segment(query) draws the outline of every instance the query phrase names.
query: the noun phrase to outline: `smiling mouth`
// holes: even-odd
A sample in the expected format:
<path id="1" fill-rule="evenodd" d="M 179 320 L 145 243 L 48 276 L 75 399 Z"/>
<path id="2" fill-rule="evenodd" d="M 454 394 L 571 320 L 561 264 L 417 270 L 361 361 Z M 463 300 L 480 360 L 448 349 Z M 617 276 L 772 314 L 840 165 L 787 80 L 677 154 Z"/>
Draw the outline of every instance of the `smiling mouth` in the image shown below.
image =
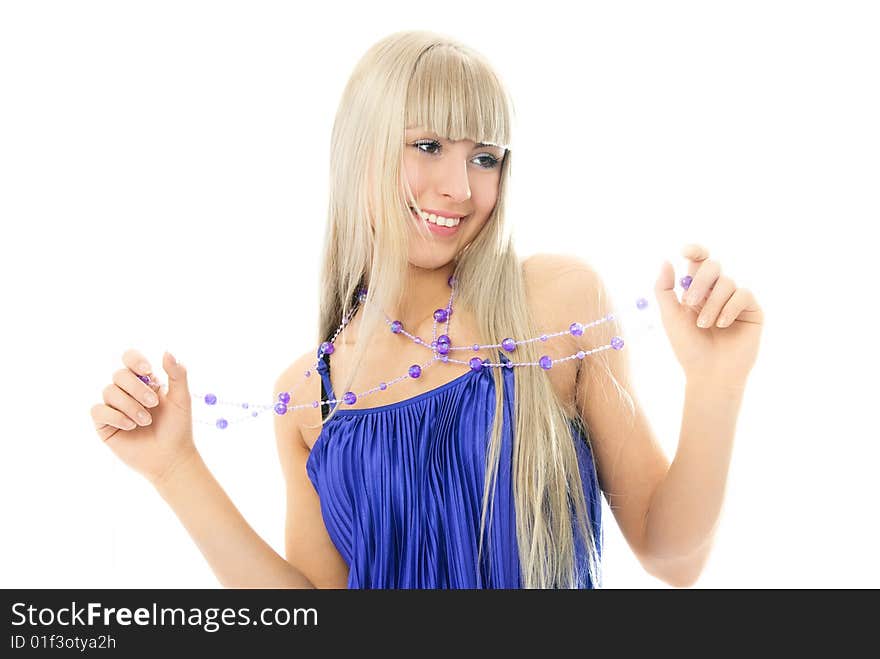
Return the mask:
<path id="1" fill-rule="evenodd" d="M 414 208 L 410 207 L 411 212 L 414 217 L 423 220 L 430 228 L 443 229 L 450 231 L 457 229 L 460 224 L 466 221 L 471 216 L 467 215 L 456 218 L 448 218 L 437 216 L 433 214 L 420 214 Z"/>

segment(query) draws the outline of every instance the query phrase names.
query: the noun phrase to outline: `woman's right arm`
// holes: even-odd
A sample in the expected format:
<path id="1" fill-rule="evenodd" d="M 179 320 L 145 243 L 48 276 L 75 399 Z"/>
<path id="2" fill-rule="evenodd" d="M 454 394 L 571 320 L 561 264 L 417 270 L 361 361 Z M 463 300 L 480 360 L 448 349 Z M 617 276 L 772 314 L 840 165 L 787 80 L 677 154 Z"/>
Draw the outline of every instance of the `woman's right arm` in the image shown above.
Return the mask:
<path id="1" fill-rule="evenodd" d="M 224 587 L 313 587 L 311 581 L 299 570 L 273 550 L 248 524 L 208 469 L 193 442 L 191 397 L 188 387 L 186 369 L 167 353 L 163 356 L 163 367 L 170 379 L 166 393 L 152 375 L 150 365 L 140 352 L 131 349 L 123 355 L 124 368 L 114 373 L 113 382 L 104 389 L 104 403 L 93 406 L 91 412 L 97 434 L 126 464 L 146 478 L 172 508 L 195 542 Z"/>
<path id="2" fill-rule="evenodd" d="M 178 461 L 161 479 L 154 482 L 155 488 L 174 511 L 208 562 L 221 584 L 226 587 L 266 588 L 312 588 L 310 581 L 298 570 L 269 546 L 246 521 L 209 470 L 197 450 Z"/>

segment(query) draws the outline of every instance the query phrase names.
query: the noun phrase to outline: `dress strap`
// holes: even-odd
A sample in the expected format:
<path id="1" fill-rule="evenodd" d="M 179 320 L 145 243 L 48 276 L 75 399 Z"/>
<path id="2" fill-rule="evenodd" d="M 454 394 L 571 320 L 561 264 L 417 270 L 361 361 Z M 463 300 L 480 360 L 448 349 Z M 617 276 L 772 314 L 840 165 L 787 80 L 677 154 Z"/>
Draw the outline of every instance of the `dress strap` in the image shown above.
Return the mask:
<path id="1" fill-rule="evenodd" d="M 330 377 L 330 354 L 321 354 L 321 349 L 319 345 L 317 353 L 318 360 L 317 369 L 320 375 L 322 383 L 321 390 L 321 401 L 337 398 L 334 394 Z M 329 405 L 322 402 L 321 405 L 322 421 L 325 420 L 329 413 Z"/>

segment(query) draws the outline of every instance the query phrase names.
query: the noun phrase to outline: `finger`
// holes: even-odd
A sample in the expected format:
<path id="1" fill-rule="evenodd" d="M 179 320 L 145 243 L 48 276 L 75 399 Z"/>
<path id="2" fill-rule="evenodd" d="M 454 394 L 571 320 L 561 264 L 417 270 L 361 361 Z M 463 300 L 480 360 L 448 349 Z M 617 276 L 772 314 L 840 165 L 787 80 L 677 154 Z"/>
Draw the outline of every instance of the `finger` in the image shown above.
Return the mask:
<path id="1" fill-rule="evenodd" d="M 708 258 L 709 253 L 707 248 L 698 244 L 693 243 L 683 246 L 681 254 L 688 259 L 686 268 L 687 274 L 678 281 L 686 293 L 691 284 L 694 276 L 699 269 L 703 261 Z"/>
<path id="2" fill-rule="evenodd" d="M 191 410 L 191 406 L 192 402 L 188 386 L 188 378 L 185 366 L 181 363 L 170 353 L 166 351 L 163 356 L 162 366 L 168 375 L 169 379 L 167 394 L 167 398 L 184 410 Z"/>
<path id="3" fill-rule="evenodd" d="M 148 408 L 158 405 L 158 397 L 150 387 L 141 380 L 130 369 L 120 369 L 113 374 L 112 381 L 121 389 L 143 405 Z"/>
<path id="4" fill-rule="evenodd" d="M 709 249 L 699 244 L 692 243 L 684 246 L 682 250 L 682 254 L 684 257 L 694 261 L 700 262 L 706 260 L 709 256 Z"/>
<path id="5" fill-rule="evenodd" d="M 124 365 L 137 375 L 149 376 L 152 372 L 152 368 L 148 360 L 139 351 L 132 349 L 128 349 L 123 355 L 122 360 Z"/>
<path id="6" fill-rule="evenodd" d="M 162 388 L 162 383 L 152 371 L 152 366 L 142 353 L 133 349 L 128 349 L 123 356 L 123 362 L 136 376 L 140 380 L 156 393 Z"/>
<path id="7" fill-rule="evenodd" d="M 764 316 L 755 302 L 751 292 L 743 288 L 738 288 L 733 294 L 724 306 L 721 311 L 716 325 L 720 328 L 729 326 L 736 320 L 741 320 L 747 322 L 762 322 Z"/>
<path id="8" fill-rule="evenodd" d="M 674 269 L 671 263 L 665 260 L 661 266 L 659 275 L 655 283 L 655 293 L 658 303 L 662 319 L 664 323 L 682 315 L 683 310 L 679 302 L 674 289 L 675 284 L 674 273 Z"/>
<path id="9" fill-rule="evenodd" d="M 97 404 L 91 408 L 91 416 L 95 425 L 96 430 L 101 431 L 108 427 L 126 430 L 131 430 L 137 427 L 137 424 L 119 411 L 103 404 Z"/>
<path id="10" fill-rule="evenodd" d="M 694 275 L 690 285 L 687 291 L 683 296 L 683 302 L 688 306 L 695 307 L 701 303 L 710 293 L 721 272 L 720 264 L 716 261 L 710 260 L 705 260 L 700 264 L 698 269 Z"/>
<path id="11" fill-rule="evenodd" d="M 721 276 L 716 282 L 712 291 L 699 314 L 697 325 L 700 327 L 707 328 L 714 324 L 722 309 L 736 290 L 735 282 L 730 278 L 726 276 Z"/>
<path id="12" fill-rule="evenodd" d="M 693 277 L 699 269 L 702 263 L 708 258 L 709 254 L 708 249 L 701 245 L 697 244 L 688 244 L 682 250 L 682 255 L 688 259 L 687 271 L 689 276 Z"/>
<path id="13" fill-rule="evenodd" d="M 106 386 L 103 392 L 103 398 L 105 403 L 111 407 L 121 412 L 141 426 L 145 426 L 150 424 L 152 419 L 150 415 L 144 407 L 128 394 L 114 384 Z"/>

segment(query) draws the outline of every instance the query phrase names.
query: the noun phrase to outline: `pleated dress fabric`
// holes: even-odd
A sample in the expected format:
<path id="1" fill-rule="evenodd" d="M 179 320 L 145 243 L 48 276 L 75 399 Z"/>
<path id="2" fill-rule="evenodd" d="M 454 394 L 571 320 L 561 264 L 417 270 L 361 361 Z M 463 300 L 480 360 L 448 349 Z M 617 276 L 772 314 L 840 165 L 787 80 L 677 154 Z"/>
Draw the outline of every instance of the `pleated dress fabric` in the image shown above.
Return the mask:
<path id="1" fill-rule="evenodd" d="M 487 523 L 480 566 L 477 561 L 486 454 L 495 410 L 495 385 L 491 372 L 486 368 L 476 371 L 471 370 L 445 384 L 405 400 L 382 406 L 358 409 L 341 407 L 323 427 L 307 461 L 306 470 L 319 496 L 323 519 L 330 538 L 349 567 L 349 589 L 521 588 L 521 580 L 511 475 L 514 369 L 501 368 L 505 380 L 504 425 L 494 515 Z M 570 420 L 592 527 L 600 557 L 602 548 L 601 497 L 589 449 L 579 423 Z M 318 368 L 322 381 L 322 399 L 336 399 L 329 376 L 330 356 L 318 350 Z M 586 552 L 579 538 L 574 549 L 585 574 L 581 587 L 596 588 L 586 573 Z M 499 358 L 506 363 L 507 357 L 499 351 Z M 322 405 L 325 418 L 329 411 Z"/>

